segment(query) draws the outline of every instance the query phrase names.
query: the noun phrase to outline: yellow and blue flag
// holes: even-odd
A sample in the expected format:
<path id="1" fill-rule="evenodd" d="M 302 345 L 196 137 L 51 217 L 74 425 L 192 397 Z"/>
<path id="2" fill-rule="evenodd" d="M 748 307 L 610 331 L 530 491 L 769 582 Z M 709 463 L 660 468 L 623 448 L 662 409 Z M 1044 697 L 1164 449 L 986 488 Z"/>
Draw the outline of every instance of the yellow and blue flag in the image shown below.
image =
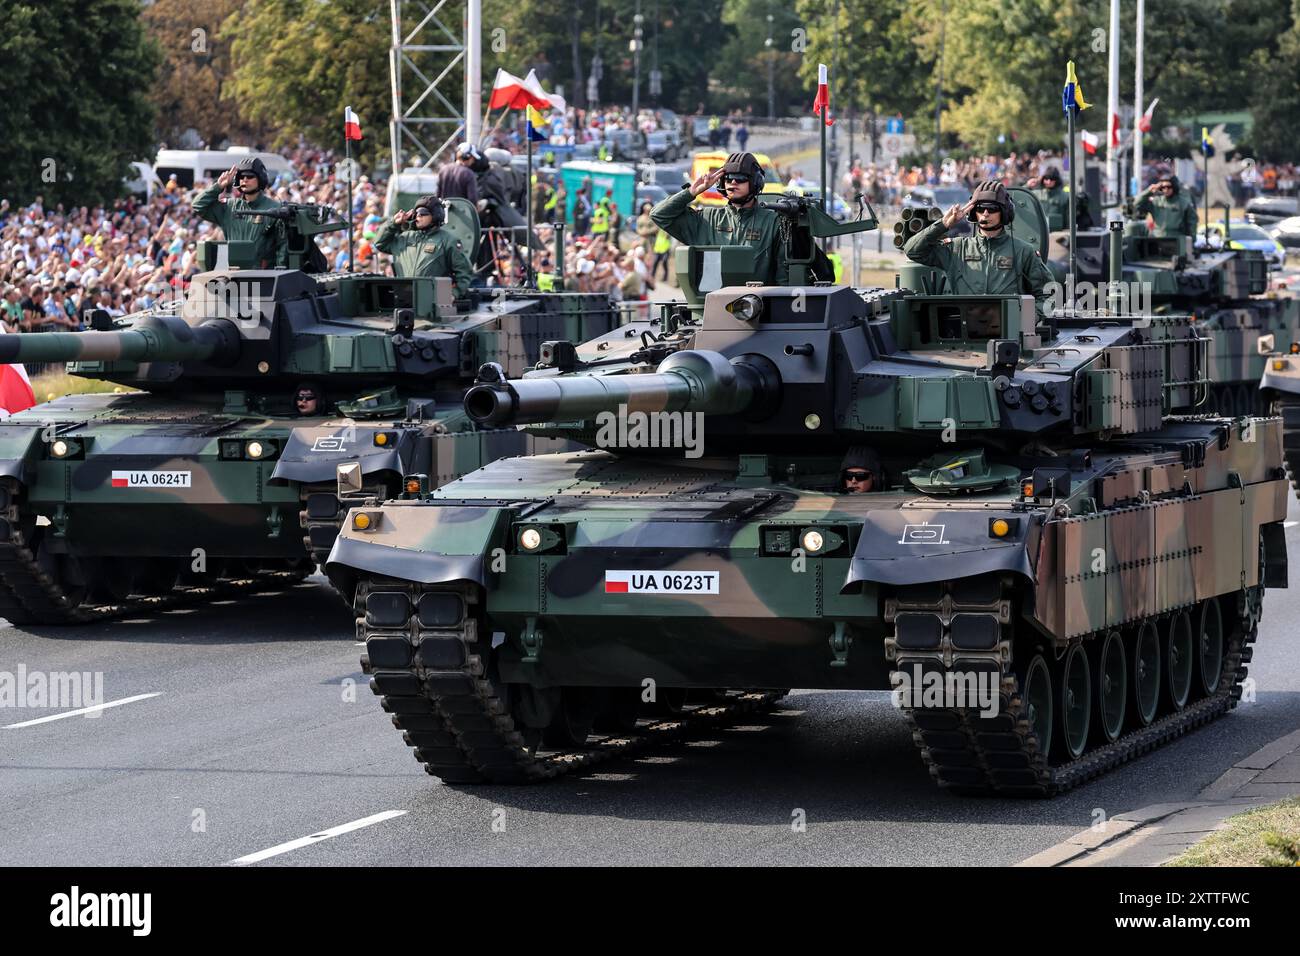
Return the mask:
<path id="1" fill-rule="evenodd" d="M 1062 97 L 1063 112 L 1068 114 L 1073 110 L 1077 116 L 1078 111 L 1090 108 L 1083 95 L 1076 76 L 1074 63 L 1071 59 L 1067 65 L 1067 75 Z"/>
<path id="2" fill-rule="evenodd" d="M 547 133 L 542 132 L 542 127 L 546 125 L 546 121 L 542 116 L 538 110 L 531 105 L 526 106 L 527 128 L 527 133 L 530 140 L 536 142 L 547 141 L 548 137 Z"/>
<path id="3" fill-rule="evenodd" d="M 1200 148 L 1202 153 L 1207 157 L 1213 156 L 1215 151 L 1212 140 L 1208 132 L 1208 127 L 1202 127 L 1202 132 Z"/>

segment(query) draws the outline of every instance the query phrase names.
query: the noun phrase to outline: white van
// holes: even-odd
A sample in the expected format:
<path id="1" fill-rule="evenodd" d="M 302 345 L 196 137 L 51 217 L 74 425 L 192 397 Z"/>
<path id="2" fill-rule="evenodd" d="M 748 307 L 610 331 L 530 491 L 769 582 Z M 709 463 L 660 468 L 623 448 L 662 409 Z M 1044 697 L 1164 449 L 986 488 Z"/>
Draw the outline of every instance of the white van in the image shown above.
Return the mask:
<path id="1" fill-rule="evenodd" d="M 235 146 L 222 151 L 165 149 L 159 150 L 154 166 L 159 181 L 165 186 L 170 176 L 174 174 L 180 186 L 187 189 L 199 184 L 210 184 L 242 159 L 253 156 L 261 159 L 273 181 L 282 172 L 293 173 L 292 163 L 276 153 L 255 151 L 248 147 Z"/>

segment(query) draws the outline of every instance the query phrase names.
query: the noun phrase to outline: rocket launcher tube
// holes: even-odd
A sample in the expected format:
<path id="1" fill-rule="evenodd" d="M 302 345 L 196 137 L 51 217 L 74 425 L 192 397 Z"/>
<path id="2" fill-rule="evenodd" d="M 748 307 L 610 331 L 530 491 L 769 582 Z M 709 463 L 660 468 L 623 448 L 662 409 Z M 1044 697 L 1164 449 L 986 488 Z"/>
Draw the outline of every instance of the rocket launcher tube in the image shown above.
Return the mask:
<path id="1" fill-rule="evenodd" d="M 208 361 L 220 365 L 235 361 L 239 352 L 239 333 L 232 322 L 222 319 L 210 320 L 197 327 L 192 327 L 179 317 L 153 317 L 142 320 L 130 330 L 0 334 L 0 364 L 21 363 L 93 362 Z"/>
<path id="2" fill-rule="evenodd" d="M 508 425 L 587 420 L 602 412 L 617 413 L 621 407 L 640 412 L 681 411 L 714 414 L 736 414 L 774 394 L 780 383 L 774 367 L 757 356 L 741 356 L 733 362 L 716 351 L 686 350 L 669 355 L 652 374 L 572 375 L 530 378 L 473 386 L 466 395 L 464 405 L 467 414 L 480 425 L 497 427 Z"/>

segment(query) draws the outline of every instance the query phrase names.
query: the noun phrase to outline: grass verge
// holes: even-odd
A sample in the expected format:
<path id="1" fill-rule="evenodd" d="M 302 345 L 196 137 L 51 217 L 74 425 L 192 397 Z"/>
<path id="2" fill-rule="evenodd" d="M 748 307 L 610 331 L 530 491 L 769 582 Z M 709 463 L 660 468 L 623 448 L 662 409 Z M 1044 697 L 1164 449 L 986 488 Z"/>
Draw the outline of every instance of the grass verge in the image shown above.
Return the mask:
<path id="1" fill-rule="evenodd" d="M 1190 847 L 1178 857 L 1168 862 L 1166 866 L 1300 866 L 1300 796 L 1250 810 L 1227 819 L 1220 829 Z"/>

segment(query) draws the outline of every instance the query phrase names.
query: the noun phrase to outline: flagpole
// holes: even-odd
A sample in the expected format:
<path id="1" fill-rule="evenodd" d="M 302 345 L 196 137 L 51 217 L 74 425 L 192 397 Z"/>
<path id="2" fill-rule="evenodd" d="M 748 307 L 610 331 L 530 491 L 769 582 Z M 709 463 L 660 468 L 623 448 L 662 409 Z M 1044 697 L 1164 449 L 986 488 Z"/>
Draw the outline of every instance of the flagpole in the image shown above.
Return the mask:
<path id="1" fill-rule="evenodd" d="M 533 289 L 531 251 L 531 240 L 533 236 L 532 177 L 532 133 L 531 122 L 526 107 L 525 114 L 525 132 L 527 163 L 526 196 L 526 225 L 525 248 L 525 286 Z"/>
<path id="2" fill-rule="evenodd" d="M 1143 109 L 1144 89 L 1144 34 L 1145 0 L 1137 0 L 1135 36 L 1135 79 L 1133 147 L 1132 155 L 1133 177 L 1133 195 L 1140 193 L 1143 187 L 1143 135 L 1141 127 L 1144 115 Z"/>
<path id="3" fill-rule="evenodd" d="M 348 272 L 355 272 L 355 263 L 353 247 L 354 243 L 353 204 L 352 183 L 355 176 L 350 153 L 350 139 L 347 134 L 345 116 L 345 149 L 347 174 L 347 209 L 345 219 L 348 225 Z"/>
<path id="4" fill-rule="evenodd" d="M 1077 232 L 1076 226 L 1077 188 L 1074 107 L 1066 108 L 1067 121 L 1070 187 L 1070 195 L 1068 204 L 1070 240 L 1069 245 L 1068 294 L 1072 300 L 1076 280 L 1076 254 Z"/>
<path id="5" fill-rule="evenodd" d="M 820 131 L 821 206 L 824 213 L 826 210 L 827 180 L 827 148 L 825 114 L 823 111 L 822 121 L 819 125 Z"/>
<path id="6" fill-rule="evenodd" d="M 1203 174 L 1204 178 L 1204 232 L 1207 246 L 1210 232 L 1209 205 L 1209 199 L 1210 185 L 1208 173 L 1209 150 L 1205 147 L 1208 140 L 1208 130 L 1203 127 L 1202 134 Z M 1224 246 L 1228 246 L 1225 241 Z"/>

